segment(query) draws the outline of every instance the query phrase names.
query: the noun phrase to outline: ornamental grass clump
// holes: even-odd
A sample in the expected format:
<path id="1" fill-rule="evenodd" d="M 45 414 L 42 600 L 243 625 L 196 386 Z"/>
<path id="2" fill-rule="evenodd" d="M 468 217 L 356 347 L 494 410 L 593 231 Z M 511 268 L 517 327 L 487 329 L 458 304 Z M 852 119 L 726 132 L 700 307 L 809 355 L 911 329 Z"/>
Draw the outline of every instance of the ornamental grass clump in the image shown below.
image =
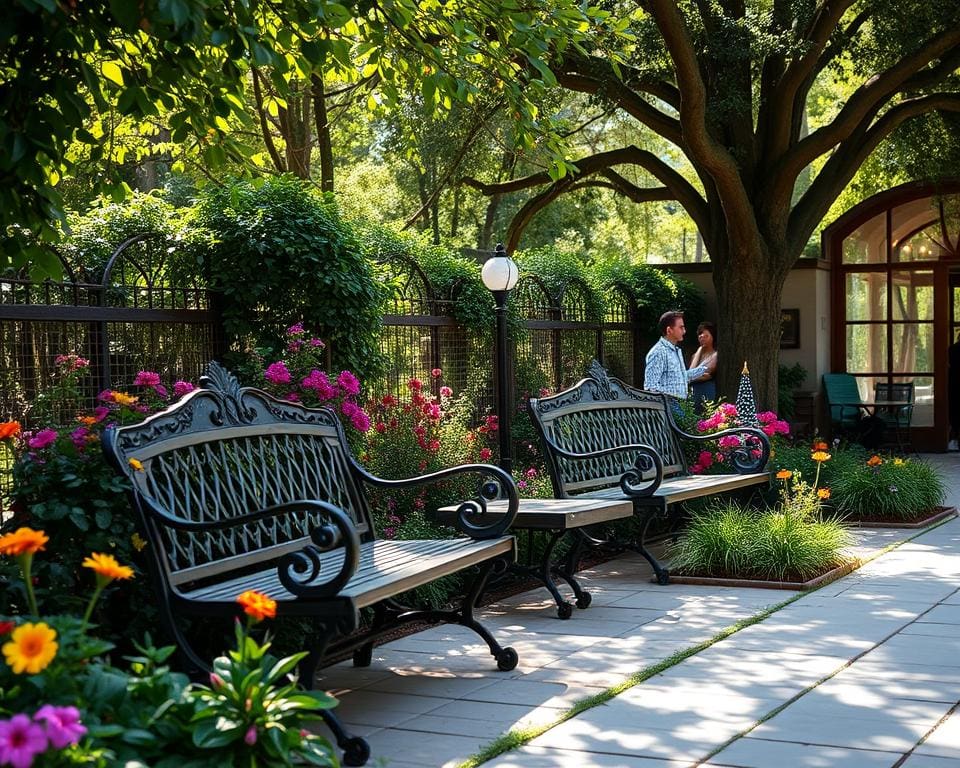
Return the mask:
<path id="1" fill-rule="evenodd" d="M 860 460 L 845 472 L 836 476 L 832 484 L 833 497 L 837 512 L 852 521 L 910 522 L 929 517 L 945 500 L 945 489 L 943 479 L 931 465 L 921 459 L 889 458 L 874 454 Z"/>
<path id="2" fill-rule="evenodd" d="M 832 457 L 818 445 L 810 457 L 816 466 L 813 484 L 803 480 L 799 473 L 784 469 L 775 475 L 780 487 L 780 501 L 771 509 L 762 510 L 747 508 L 731 500 L 717 500 L 693 515 L 685 533 L 671 548 L 671 570 L 684 575 L 796 582 L 808 581 L 850 561 L 843 551 L 850 543 L 849 533 L 838 518 L 829 512 L 830 489 L 819 487 L 819 469 Z"/>

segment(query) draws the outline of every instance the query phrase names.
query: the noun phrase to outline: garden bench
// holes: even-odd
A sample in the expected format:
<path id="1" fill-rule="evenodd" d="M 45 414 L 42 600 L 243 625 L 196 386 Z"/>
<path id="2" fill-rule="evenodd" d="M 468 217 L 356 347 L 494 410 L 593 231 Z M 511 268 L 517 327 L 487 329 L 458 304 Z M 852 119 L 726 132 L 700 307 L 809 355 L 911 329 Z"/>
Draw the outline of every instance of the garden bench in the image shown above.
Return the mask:
<path id="1" fill-rule="evenodd" d="M 193 667 L 209 669 L 176 622 L 179 615 L 201 617 L 237 615 L 236 596 L 247 590 L 261 591 L 277 601 L 277 615 L 311 618 L 308 655 L 300 667 L 301 682 L 312 688 L 317 667 L 351 652 L 356 666 L 369 665 L 375 640 L 413 620 L 456 623 L 474 630 L 487 644 L 501 671 L 515 668 L 518 658 L 513 648 L 504 648 L 473 616 L 474 605 L 492 568 L 502 569 L 515 559 L 514 538 L 505 534 L 518 506 L 516 486 L 506 472 L 489 465 L 465 465 L 406 480 L 385 480 L 371 475 L 354 461 L 336 413 L 326 408 L 312 409 L 277 399 L 255 388 L 241 388 L 234 376 L 213 362 L 199 388 L 169 408 L 135 425 L 109 428 L 103 447 L 110 463 L 132 483 L 131 499 L 147 542 L 151 575 L 158 593 L 163 624 Z M 467 537 L 421 541 L 378 540 L 365 488 L 399 489 L 462 475 L 477 476 L 478 499 L 462 503 L 454 524 Z M 469 568 L 479 569 L 458 610 L 410 610 L 393 599 L 399 594 Z M 332 715 L 328 721 L 350 765 L 362 765 L 370 753 L 365 741 L 347 734 Z M 485 514 L 487 498 L 505 497 L 507 510 L 493 518 Z M 373 618 L 361 629 L 360 610 L 370 608 Z"/>
<path id="2" fill-rule="evenodd" d="M 647 549 L 645 539 L 650 522 L 679 502 L 768 485 L 771 474 L 763 470 L 771 452 L 768 438 L 759 428 L 739 427 L 707 435 L 687 435 L 674 421 L 672 400 L 664 394 L 639 390 L 609 375 L 599 362 L 593 361 L 585 378 L 571 388 L 552 396 L 530 399 L 529 411 L 543 446 L 555 496 L 559 498 L 585 498 L 605 500 L 631 499 L 640 532 L 632 542 L 619 542 L 636 550 L 652 565 L 659 584 L 669 583 L 669 573 Z M 683 446 L 710 443 L 726 436 L 740 437 L 741 447 L 730 449 L 727 460 L 734 474 L 690 474 L 687 465 Z M 601 540 L 584 538 L 595 545 Z"/>

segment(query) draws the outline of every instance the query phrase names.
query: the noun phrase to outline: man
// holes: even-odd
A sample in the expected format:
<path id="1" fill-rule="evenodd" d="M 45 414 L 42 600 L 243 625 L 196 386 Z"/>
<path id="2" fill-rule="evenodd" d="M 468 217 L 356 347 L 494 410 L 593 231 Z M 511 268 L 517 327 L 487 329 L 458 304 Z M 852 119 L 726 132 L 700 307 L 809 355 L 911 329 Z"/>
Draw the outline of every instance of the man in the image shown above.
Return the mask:
<path id="1" fill-rule="evenodd" d="M 679 399 L 686 399 L 688 395 L 688 382 L 707 373 L 713 374 L 716 357 L 707 364 L 687 370 L 680 347 L 685 334 L 685 326 L 683 313 L 679 311 L 668 311 L 661 316 L 658 323 L 661 337 L 647 354 L 643 389 L 665 393 Z"/>

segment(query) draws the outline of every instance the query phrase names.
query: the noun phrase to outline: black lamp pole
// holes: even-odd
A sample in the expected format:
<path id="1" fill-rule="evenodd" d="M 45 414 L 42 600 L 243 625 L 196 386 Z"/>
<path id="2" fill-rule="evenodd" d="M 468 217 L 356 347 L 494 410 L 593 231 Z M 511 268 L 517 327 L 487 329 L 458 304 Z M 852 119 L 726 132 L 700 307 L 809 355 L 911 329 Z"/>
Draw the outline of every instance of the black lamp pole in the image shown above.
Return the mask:
<path id="1" fill-rule="evenodd" d="M 492 291 L 496 306 L 497 384 L 497 405 L 500 467 L 508 473 L 512 472 L 511 439 L 511 418 L 510 377 L 508 373 L 508 363 L 506 307 L 510 291 L 504 290 Z M 497 245 L 498 251 L 502 251 L 502 245 Z"/>

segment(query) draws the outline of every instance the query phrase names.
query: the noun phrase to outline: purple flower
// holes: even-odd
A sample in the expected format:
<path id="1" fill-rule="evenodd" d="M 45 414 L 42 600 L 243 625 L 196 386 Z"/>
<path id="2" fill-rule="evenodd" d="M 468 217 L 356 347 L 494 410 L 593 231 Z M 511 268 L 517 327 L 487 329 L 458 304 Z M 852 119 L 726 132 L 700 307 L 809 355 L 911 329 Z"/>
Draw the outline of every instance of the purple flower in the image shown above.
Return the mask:
<path id="1" fill-rule="evenodd" d="M 93 416 L 96 422 L 100 422 L 109 415 L 110 409 L 104 406 L 96 406 L 93 412 Z"/>
<path id="2" fill-rule="evenodd" d="M 337 383 L 347 396 L 353 396 L 358 394 L 360 390 L 359 380 L 349 371 L 342 371 L 337 379 Z"/>
<path id="3" fill-rule="evenodd" d="M 323 348 L 327 345 L 320 339 L 314 337 L 309 340 L 309 346 L 316 348 Z"/>
<path id="4" fill-rule="evenodd" d="M 48 746 L 48 738 L 42 726 L 34 723 L 25 714 L 16 714 L 9 720 L 0 721 L 0 764 L 9 764 L 15 768 L 30 768 L 35 756 L 45 751 Z"/>
<path id="5" fill-rule="evenodd" d="M 251 725 L 247 731 L 244 737 L 244 741 L 248 746 L 252 746 L 256 744 L 258 737 L 256 725 Z"/>
<path id="6" fill-rule="evenodd" d="M 147 371 L 139 371 L 133 382 L 134 386 L 138 386 L 157 387 L 160 383 L 160 377 L 158 373 Z"/>
<path id="7" fill-rule="evenodd" d="M 57 707 L 50 705 L 44 705 L 34 716 L 34 720 L 45 724 L 47 737 L 54 748 L 61 749 L 69 745 L 77 743 L 83 735 L 87 734 L 87 729 L 80 721 L 80 713 L 74 706 Z"/>
<path id="8" fill-rule="evenodd" d="M 175 397 L 180 398 L 196 389 L 195 385 L 189 382 L 179 380 L 174 383 L 173 392 Z"/>
<path id="9" fill-rule="evenodd" d="M 268 366 L 263 375 L 267 381 L 275 385 L 289 384 L 291 381 L 291 375 L 285 364 L 281 360 Z"/>
<path id="10" fill-rule="evenodd" d="M 337 390 L 335 386 L 331 385 L 325 373 L 315 369 L 310 374 L 301 381 L 301 386 L 305 389 L 314 391 L 317 397 L 321 402 L 325 402 L 337 396 Z"/>
<path id="11" fill-rule="evenodd" d="M 362 409 L 358 407 L 351 416 L 351 423 L 356 430 L 360 432 L 367 432 L 370 428 L 370 421 L 369 417 Z"/>
<path id="12" fill-rule="evenodd" d="M 28 441 L 28 447 L 33 450 L 41 450 L 47 447 L 56 441 L 58 434 L 55 430 L 48 428 L 40 431 Z"/>
<path id="13" fill-rule="evenodd" d="M 292 336 L 304 335 L 305 331 L 302 321 L 291 326 L 286 329 L 286 334 Z"/>
<path id="14" fill-rule="evenodd" d="M 394 527 L 386 527 L 384 530 L 384 534 L 385 538 L 390 539 L 394 538 L 396 531 Z"/>
<path id="15" fill-rule="evenodd" d="M 85 447 L 87 442 L 87 437 L 89 433 L 89 428 L 85 426 L 81 426 L 72 431 L 70 437 L 72 442 L 77 449 L 82 451 Z"/>
<path id="16" fill-rule="evenodd" d="M 298 353 L 303 345 L 302 340 L 294 339 L 289 341 L 287 345 L 287 351 L 293 353 Z"/>

